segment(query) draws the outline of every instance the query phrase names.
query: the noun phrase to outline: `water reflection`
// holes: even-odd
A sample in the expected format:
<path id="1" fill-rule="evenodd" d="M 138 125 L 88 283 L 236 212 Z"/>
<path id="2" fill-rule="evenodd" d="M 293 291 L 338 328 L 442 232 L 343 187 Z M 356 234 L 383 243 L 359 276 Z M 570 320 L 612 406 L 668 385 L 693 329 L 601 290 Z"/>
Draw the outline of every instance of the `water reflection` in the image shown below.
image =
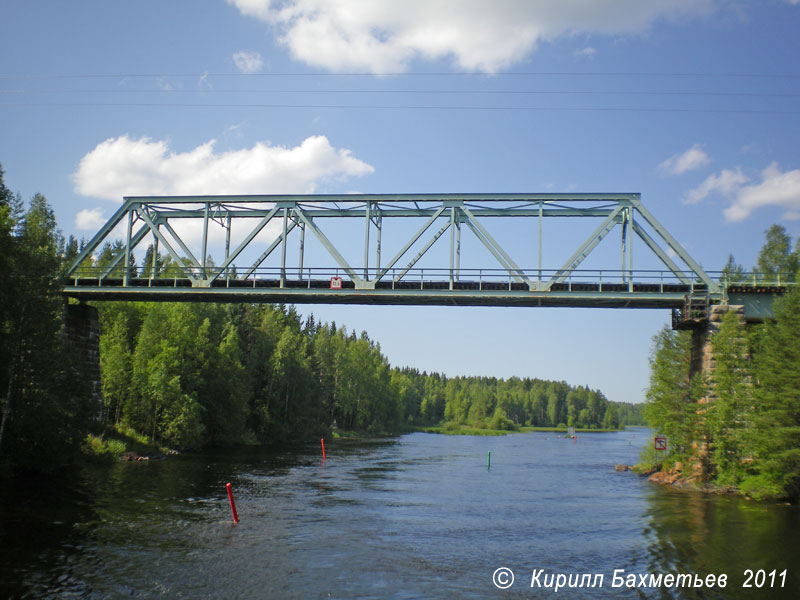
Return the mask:
<path id="1" fill-rule="evenodd" d="M 800 553 L 798 509 L 680 492 L 649 484 L 629 473 L 614 473 L 613 464 L 635 462 L 638 452 L 630 432 L 584 436 L 575 444 L 548 434 L 523 434 L 499 438 L 471 438 L 415 434 L 392 440 L 326 443 L 328 457 L 323 465 L 317 444 L 297 451 L 274 453 L 254 449 L 186 455 L 151 463 L 122 463 L 64 475 L 51 481 L 17 479 L 0 491 L 0 597 L 157 597 L 212 598 L 220 596 L 283 598 L 327 597 L 422 598 L 548 597 L 552 591 L 529 589 L 533 568 L 559 573 L 604 573 L 604 589 L 565 590 L 560 596 L 572 598 L 637 597 L 673 597 L 665 590 L 610 589 L 614 568 L 630 573 L 727 573 L 731 581 L 722 593 L 684 589 L 674 598 L 798 598 L 797 564 Z M 742 590 L 743 572 L 747 569 L 790 570 L 785 590 Z M 502 564 L 516 571 L 519 582 L 502 594 L 491 585 L 491 572 Z M 225 490 L 227 481 L 232 483 L 242 521 L 233 527 Z M 492 450 L 492 469 L 486 470 L 486 453 Z"/>
<path id="2" fill-rule="evenodd" d="M 723 593 L 715 595 L 686 592 L 683 597 L 768 598 L 800 598 L 799 568 L 800 555 L 800 512 L 797 507 L 748 501 L 742 498 L 683 492 L 660 487 L 647 489 L 648 511 L 644 534 L 650 540 L 648 571 L 655 573 L 667 573 L 728 574 L 728 583 Z M 743 588 L 746 569 L 772 571 L 788 570 L 785 587 Z"/>

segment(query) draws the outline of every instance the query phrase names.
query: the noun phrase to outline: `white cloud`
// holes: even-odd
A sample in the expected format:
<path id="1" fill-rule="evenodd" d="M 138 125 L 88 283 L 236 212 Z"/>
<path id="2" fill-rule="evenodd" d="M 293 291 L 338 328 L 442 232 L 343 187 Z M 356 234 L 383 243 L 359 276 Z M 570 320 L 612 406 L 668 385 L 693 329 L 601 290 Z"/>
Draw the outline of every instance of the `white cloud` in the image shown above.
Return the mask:
<path id="1" fill-rule="evenodd" d="M 760 172 L 760 181 L 754 182 L 739 169 L 722 171 L 709 177 L 695 189 L 690 191 L 686 203 L 696 203 L 713 193 L 717 193 L 729 199 L 730 203 L 723 213 L 727 221 L 736 222 L 745 220 L 757 209 L 770 206 L 784 207 L 783 219 L 792 220 L 800 219 L 800 169 L 782 172 L 774 162 Z"/>
<path id="2" fill-rule="evenodd" d="M 186 152 L 171 152 L 167 142 L 146 138 L 132 139 L 124 135 L 103 141 L 82 158 L 73 177 L 76 192 L 82 195 L 119 201 L 127 195 L 271 194 L 276 193 L 313 193 L 322 181 L 365 175 L 373 172 L 373 167 L 352 155 L 351 150 L 334 148 L 325 136 L 310 136 L 293 149 L 260 142 L 248 149 L 214 153 L 215 139 Z"/>
<path id="3" fill-rule="evenodd" d="M 594 58 L 594 56 L 597 52 L 595 48 L 588 46 L 580 50 L 576 50 L 573 54 L 577 57 L 590 58 L 588 59 Z"/>
<path id="4" fill-rule="evenodd" d="M 783 215 L 783 219 L 800 219 L 800 169 L 785 172 L 781 172 L 775 162 L 761 172 L 761 182 L 751 185 L 745 186 L 738 190 L 733 202 L 723 213 L 728 221 L 741 221 L 749 217 L 753 211 L 766 206 L 778 206 L 787 210 Z"/>
<path id="5" fill-rule="evenodd" d="M 268 23 L 276 30 L 280 43 L 287 47 L 294 58 L 313 66 L 334 71 L 350 70 L 383 73 L 407 70 L 413 60 L 452 60 L 459 69 L 496 72 L 524 59 L 543 41 L 551 41 L 559 37 L 580 34 L 620 35 L 642 33 L 657 20 L 709 14 L 714 8 L 715 0 L 540 0 L 460 0 L 455 10 L 452 0 L 336 0 L 285 0 L 279 3 L 268 0 L 227 0 L 244 15 Z"/>
<path id="6" fill-rule="evenodd" d="M 725 169 L 718 174 L 712 174 L 697 187 L 689 192 L 685 200 L 686 204 L 695 204 L 706 198 L 709 194 L 716 193 L 730 197 L 736 194 L 743 184 L 747 183 L 750 179 L 738 168 L 734 170 Z"/>
<path id="7" fill-rule="evenodd" d="M 258 52 L 242 50 L 233 54 L 232 58 L 236 66 L 241 73 L 248 74 L 259 72 L 262 68 L 264 62 L 262 56 Z"/>
<path id="8" fill-rule="evenodd" d="M 710 163 L 710 158 L 701 147 L 700 144 L 695 144 L 684 152 L 676 154 L 662 162 L 659 166 L 661 170 L 671 174 L 678 175 L 694 170 L 698 169 Z"/>
<path id="9" fill-rule="evenodd" d="M 106 221 L 106 219 L 103 215 L 103 210 L 100 208 L 94 208 L 92 209 L 84 209 L 78 212 L 75 219 L 75 225 L 78 230 L 95 230 L 100 228 Z"/>

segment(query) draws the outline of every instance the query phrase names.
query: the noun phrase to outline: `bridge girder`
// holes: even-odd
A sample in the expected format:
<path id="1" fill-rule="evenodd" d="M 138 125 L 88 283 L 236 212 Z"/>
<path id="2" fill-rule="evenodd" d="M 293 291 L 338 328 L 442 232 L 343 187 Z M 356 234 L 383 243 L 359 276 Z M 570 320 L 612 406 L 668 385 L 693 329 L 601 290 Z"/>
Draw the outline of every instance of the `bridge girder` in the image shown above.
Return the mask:
<path id="1" fill-rule="evenodd" d="M 415 265 L 446 233 L 450 233 L 449 266 L 442 269 L 449 293 L 462 291 L 458 283 L 471 272 L 461 266 L 462 225 L 469 230 L 500 266 L 491 276 L 518 285 L 531 294 L 531 302 L 541 294 L 555 298 L 560 284 L 587 277 L 578 267 L 616 226 L 621 228 L 621 268 L 596 271 L 601 290 L 604 276 L 628 285 L 629 300 L 634 292 L 634 275 L 643 273 L 633 269 L 632 240 L 637 237 L 662 264 L 661 282 L 665 277 L 694 291 L 695 284 L 714 299 L 722 299 L 723 290 L 644 207 L 638 193 L 625 194 L 431 194 L 126 197 L 118 210 L 88 243 L 66 273 L 65 294 L 78 295 L 89 287 L 130 289 L 130 296 L 142 296 L 141 279 L 164 277 L 158 270 L 159 249 L 163 248 L 172 261 L 173 274 L 196 290 L 218 290 L 221 281 L 264 278 L 263 262 L 280 247 L 281 254 L 277 288 L 288 290 L 291 277 L 304 282 L 327 270 L 345 278 L 367 303 L 376 291 L 405 303 L 396 286 L 418 276 Z M 598 227 L 557 270 L 542 269 L 542 223 L 545 218 L 602 218 Z M 538 220 L 538 263 L 535 269 L 523 269 L 483 222 L 496 218 Z M 362 219 L 364 223 L 363 264 L 350 264 L 341 248 L 326 234 L 321 223 L 336 219 Z M 381 265 L 382 235 L 387 219 L 411 219 L 424 220 L 387 263 Z M 306 230 L 311 233 L 335 265 L 335 270 L 303 267 Z M 218 267 L 208 260 L 209 226 L 214 221 L 226 231 L 224 258 Z M 117 255 L 103 268 L 88 264 L 121 226 L 124 230 L 124 241 Z M 131 253 L 149 238 L 155 249 L 152 268 L 143 265 L 142 276 L 132 268 Z M 198 260 L 179 231 L 187 222 L 202 223 L 201 254 Z M 300 254 L 296 264 L 287 264 L 287 240 L 296 229 L 300 231 Z M 264 249 L 240 277 L 235 263 L 245 252 Z M 231 231 L 237 223 L 249 223 L 248 231 L 231 250 Z M 258 238 L 269 225 L 278 226 L 279 232 L 269 244 Z M 151 297 L 175 295 L 162 287 L 149 285 Z M 369 266 L 372 232 L 377 236 L 374 268 Z M 313 301 L 314 293 L 288 292 L 298 296 L 294 301 Z M 479 281 L 489 276 L 484 268 L 477 273 Z M 608 299 L 608 294 L 599 291 L 598 303 Z M 421 285 L 421 296 L 431 295 Z M 121 269 L 122 279 L 111 277 Z M 388 293 L 385 288 L 389 279 L 393 283 Z"/>

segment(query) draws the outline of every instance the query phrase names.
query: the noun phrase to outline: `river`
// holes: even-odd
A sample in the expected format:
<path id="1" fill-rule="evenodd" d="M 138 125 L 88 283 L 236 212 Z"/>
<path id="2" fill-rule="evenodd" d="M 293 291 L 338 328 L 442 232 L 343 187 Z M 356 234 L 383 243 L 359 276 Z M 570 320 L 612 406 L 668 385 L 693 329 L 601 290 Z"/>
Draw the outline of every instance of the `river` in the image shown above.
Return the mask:
<path id="1" fill-rule="evenodd" d="M 634 474 L 614 471 L 615 463 L 633 464 L 647 438 L 645 429 L 615 433 L 580 435 L 575 442 L 547 432 L 493 437 L 451 436 L 417 433 L 389 439 L 362 441 L 326 441 L 327 459 L 323 462 L 317 445 L 283 454 L 254 449 L 186 454 L 159 461 L 123 463 L 64 473 L 53 479 L 19 477 L 5 482 L 0 493 L 0 597 L 26 598 L 483 598 L 487 597 L 574 598 L 800 598 L 800 507 L 684 492 L 650 484 Z M 677 588 L 640 586 L 640 578 L 681 574 L 727 576 L 726 587 Z M 231 482 L 241 522 L 233 526 L 225 488 Z M 566 583 L 582 583 L 583 587 L 552 589 L 562 573 Z M 635 587 L 614 587 L 615 573 L 629 582 L 635 578 Z M 743 588 L 747 569 L 753 570 L 750 588 Z"/>

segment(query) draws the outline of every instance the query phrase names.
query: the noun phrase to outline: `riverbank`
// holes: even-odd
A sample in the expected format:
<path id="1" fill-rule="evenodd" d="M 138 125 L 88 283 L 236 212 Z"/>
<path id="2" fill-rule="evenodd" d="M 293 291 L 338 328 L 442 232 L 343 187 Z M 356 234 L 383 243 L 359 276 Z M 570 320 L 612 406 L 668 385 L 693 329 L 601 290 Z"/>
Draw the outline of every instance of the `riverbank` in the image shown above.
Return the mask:
<path id="1" fill-rule="evenodd" d="M 568 428 L 548 427 L 530 427 L 532 426 L 519 427 L 515 429 L 503 430 L 480 428 L 465 426 L 454 427 L 448 424 L 446 425 L 423 427 L 416 429 L 420 432 L 449 435 L 499 436 L 517 433 L 542 432 L 548 432 L 562 434 L 565 438 L 568 433 Z M 598 433 L 606 433 L 620 431 L 625 429 L 591 429 L 575 428 L 575 434 Z"/>

